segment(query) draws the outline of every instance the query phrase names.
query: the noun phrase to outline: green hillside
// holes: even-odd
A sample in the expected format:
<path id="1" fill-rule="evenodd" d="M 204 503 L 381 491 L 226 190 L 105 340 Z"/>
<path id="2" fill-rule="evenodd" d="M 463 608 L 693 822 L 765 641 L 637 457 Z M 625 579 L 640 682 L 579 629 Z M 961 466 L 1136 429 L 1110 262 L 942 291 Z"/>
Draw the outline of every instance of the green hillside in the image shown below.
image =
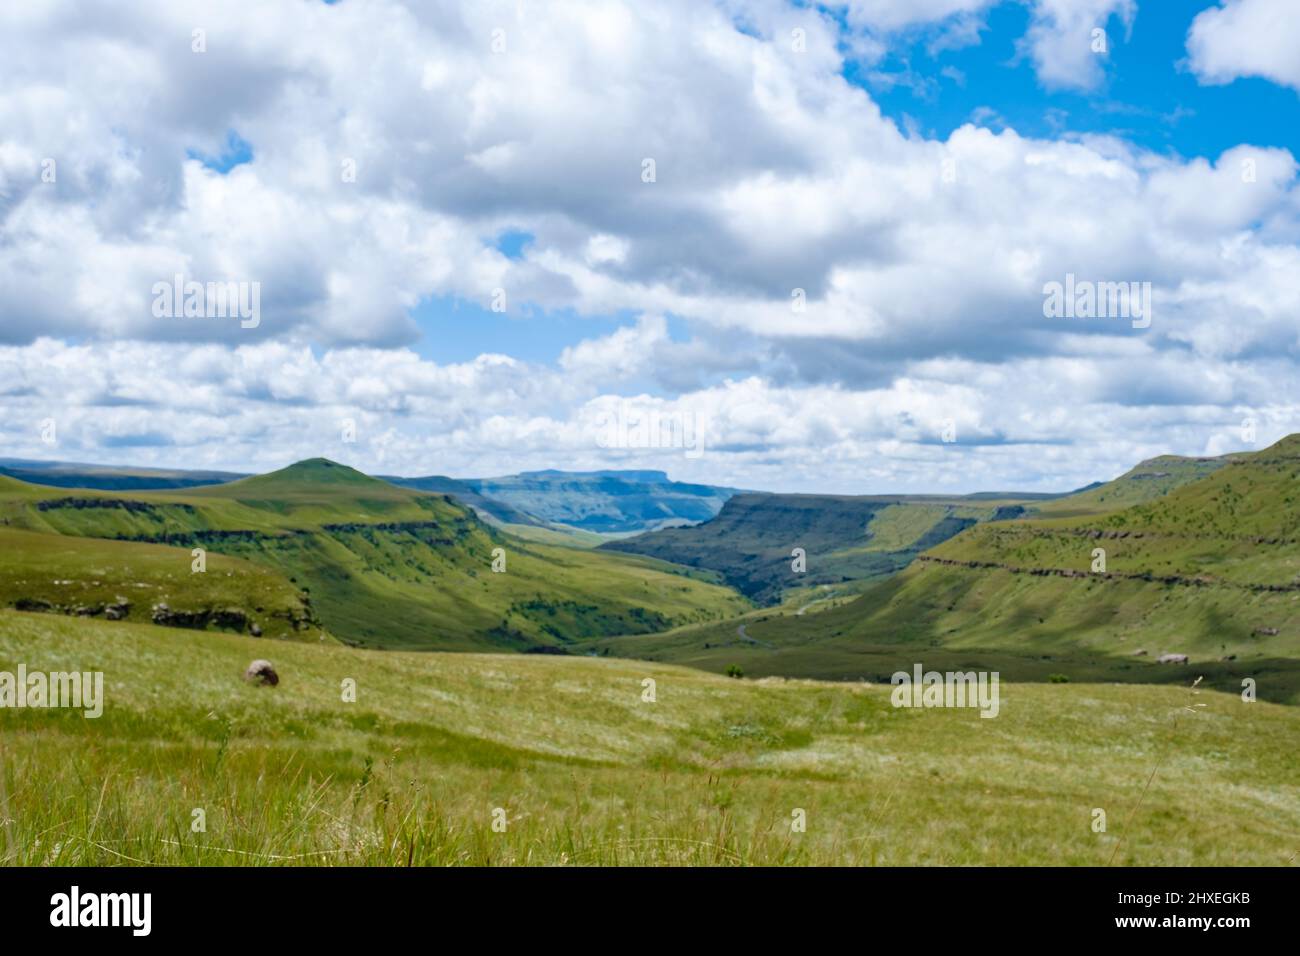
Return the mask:
<path id="1" fill-rule="evenodd" d="M 1158 683 L 1183 679 L 1184 667 L 1155 663 L 1162 654 L 1186 654 L 1206 685 L 1230 692 L 1252 678 L 1262 699 L 1300 704 L 1300 436 L 1294 436 L 1255 455 L 1233 457 L 1206 477 L 1132 508 L 1089 516 L 980 523 L 927 551 L 905 572 L 868 588 L 858 600 L 798 617 L 786 607 L 748 616 L 742 634 L 731 622 L 678 629 L 664 634 L 593 642 L 592 650 L 684 663 L 721 671 L 735 662 L 747 673 L 876 680 L 923 655 L 965 667 L 997 669 L 1012 680 L 1120 681 Z M 1105 570 L 1093 572 L 1094 548 L 1105 549 Z"/>
<path id="2" fill-rule="evenodd" d="M 1114 480 L 1042 504 L 1033 509 L 1036 516 L 1049 517 L 1065 517 L 1097 514 L 1119 510 L 1159 498 L 1178 488 L 1212 474 L 1238 456 L 1195 458 L 1167 455 L 1144 461 Z"/>
<path id="3" fill-rule="evenodd" d="M 74 710 L 9 709 L 0 725 L 8 809 L 2 853 L 22 865 L 219 865 L 696 864 L 1287 865 L 1300 843 L 1296 710 L 1187 687 L 1146 687 L 1003 684 L 998 719 L 983 720 L 974 709 L 899 710 L 890 706 L 889 687 L 790 681 L 751 682 L 636 661 L 514 655 L 377 653 L 327 645 L 278 644 L 225 634 L 198 635 L 178 654 L 174 630 L 0 611 L 0 669 L 101 671 L 105 674 L 103 716 L 89 720 Z M 255 688 L 239 678 L 251 658 L 269 656 L 281 679 L 278 688 Z M 1097 808 L 1107 813 L 1107 832 L 1092 832 Z M 804 811 L 805 832 L 791 831 L 796 810 Z M 646 678 L 655 680 L 655 702 L 644 701 Z M 497 808 L 504 812 L 505 832 L 491 829 Z M 346 680 L 355 682 L 355 703 L 343 700 Z"/>
<path id="4" fill-rule="evenodd" d="M 153 621 L 189 629 L 217 629 L 258 634 L 269 639 L 320 639 L 324 637 L 308 596 L 277 572 L 253 563 L 217 554 L 208 555 L 205 572 L 195 573 L 190 551 L 159 545 L 36 533 L 0 527 L 0 606 L 29 611 L 147 623 Z"/>
<path id="5" fill-rule="evenodd" d="M 679 564 L 718 571 L 736 589 L 760 603 L 776 604 L 788 590 L 885 577 L 907 566 L 917 553 L 979 522 L 1012 517 L 1025 512 L 1022 501 L 927 497 L 848 496 L 744 493 L 730 498 L 716 518 L 695 527 L 669 528 L 605 544 L 602 549 L 645 554 Z M 795 571 L 793 549 L 802 548 L 807 559 L 804 572 Z"/>
<path id="6" fill-rule="evenodd" d="M 604 635 L 642 633 L 734 615 L 749 607 L 746 601 L 704 575 L 642 557 L 607 554 L 514 537 L 485 524 L 469 509 L 447 497 L 398 487 L 319 458 L 275 472 L 222 485 L 171 492 L 130 493 L 38 488 L 14 482 L 0 486 L 0 521 L 12 529 L 210 550 L 268 568 L 309 596 L 320 623 L 333 636 L 354 645 L 468 650 L 559 648 L 570 641 Z M 176 559 L 189 571 L 189 551 L 176 551 Z M 505 558 L 505 572 L 491 570 L 497 553 Z"/>

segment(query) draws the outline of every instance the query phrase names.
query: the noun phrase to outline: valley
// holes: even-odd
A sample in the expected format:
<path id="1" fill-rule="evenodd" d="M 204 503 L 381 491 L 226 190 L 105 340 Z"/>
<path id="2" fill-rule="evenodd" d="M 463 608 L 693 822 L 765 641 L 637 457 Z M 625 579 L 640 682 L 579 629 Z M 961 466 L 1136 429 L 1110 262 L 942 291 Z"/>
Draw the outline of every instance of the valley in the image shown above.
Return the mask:
<path id="1" fill-rule="evenodd" d="M 308 630 L 316 637 L 360 646 L 455 650 L 560 650 L 570 641 L 604 635 L 640 633 L 731 616 L 748 608 L 748 601 L 717 583 L 714 576 L 638 556 L 611 556 L 512 535 L 479 519 L 473 511 L 447 496 L 400 488 L 323 459 L 294 465 L 279 472 L 219 485 L 163 492 L 56 491 L 0 477 L 0 528 L 30 535 L 20 540 L 33 555 L 56 547 L 69 536 L 95 539 L 104 569 L 82 568 L 74 586 L 115 592 L 138 586 L 136 565 L 152 568 L 167 561 L 172 612 L 202 623 L 225 607 L 265 630 L 274 614 L 252 592 L 211 594 L 208 574 L 191 573 L 191 550 L 197 548 L 224 556 L 214 575 L 258 567 L 265 578 L 312 609 Z M 41 606 L 49 586 L 26 572 L 21 549 L 0 566 L 0 594 L 9 595 L 9 606 Z M 492 571 L 495 549 L 505 555 L 506 573 Z M 148 619 L 148 607 L 128 611 L 130 620 Z M 72 578 L 77 565 L 57 577 Z"/>
<path id="2" fill-rule="evenodd" d="M 16 862 L 40 865 L 184 864 L 831 865 L 973 864 L 1286 865 L 1300 836 L 1294 741 L 1300 693 L 1300 513 L 1295 506 L 1299 436 L 1259 453 L 1183 468 L 1145 463 L 1119 479 L 1066 496 L 862 497 L 736 494 L 708 522 L 618 539 L 535 520 L 507 523 L 446 493 L 393 485 L 322 458 L 223 484 L 154 490 L 54 488 L 0 477 L 0 671 L 103 673 L 105 706 L 96 720 L 58 709 L 5 710 L 3 733 Z M 893 708 L 891 674 L 919 669 L 999 675 L 997 710 Z M 279 684 L 261 689 L 241 678 L 251 659 L 271 659 Z M 80 778 L 118 780 L 101 794 L 77 785 Z M 790 548 L 805 548 L 806 574 L 792 573 Z M 1113 815 L 1106 833 L 1089 826 L 1097 808 Z M 1169 652 L 1187 654 L 1190 664 L 1157 664 Z M 205 831 L 188 828 L 196 807 L 204 812 Z"/>

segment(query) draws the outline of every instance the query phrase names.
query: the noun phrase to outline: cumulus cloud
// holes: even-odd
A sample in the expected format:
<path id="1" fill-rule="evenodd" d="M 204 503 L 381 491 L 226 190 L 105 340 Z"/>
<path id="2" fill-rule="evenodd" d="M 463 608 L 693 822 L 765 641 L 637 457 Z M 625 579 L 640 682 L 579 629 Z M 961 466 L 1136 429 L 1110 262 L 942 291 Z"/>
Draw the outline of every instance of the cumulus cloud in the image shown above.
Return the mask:
<path id="1" fill-rule="evenodd" d="M 1224 4 L 1202 11 L 1193 22 L 1187 38 L 1187 49 L 1191 68 L 1204 83 L 1226 84 L 1239 77 L 1258 76 L 1300 91 L 1300 21 L 1294 4 L 1286 0 L 1225 0 Z"/>
<path id="2" fill-rule="evenodd" d="M 1104 65 L 1115 37 L 1107 28 L 1112 17 L 1116 17 L 1127 32 L 1138 9 L 1135 0 L 1035 0 L 1031 25 L 1025 39 L 1040 80 L 1048 87 L 1089 90 L 1099 86 L 1104 76 Z"/>
<path id="3" fill-rule="evenodd" d="M 529 467 L 594 467 L 672 454 L 664 449 L 600 449 L 590 440 L 593 415 L 623 398 L 709 418 L 714 452 L 697 461 L 666 460 L 674 474 L 732 484 L 843 490 L 1081 484 L 1147 453 L 1202 450 L 1246 409 L 1280 430 L 1294 405 L 1300 200 L 1291 153 L 1246 143 L 1217 156 L 1183 159 L 1108 137 L 1037 138 L 969 123 L 939 140 L 901 129 L 844 76 L 845 58 L 885 48 L 899 31 L 955 28 L 974 38 L 989 0 L 793 5 L 775 0 L 427 4 L 358 0 L 339 4 L 143 0 L 111 15 L 60 2 L 0 9 L 0 364 L 5 446 L 39 457 L 88 457 L 241 468 L 274 467 L 297 455 L 336 454 L 374 470 L 471 475 Z M 553 364 L 519 359 L 511 342 L 484 342 L 478 359 L 453 365 L 420 358 L 413 312 L 431 296 L 490 306 L 498 292 L 530 323 L 554 313 L 626 318 L 615 332 L 568 345 Z M 1133 0 L 1034 0 L 1024 46 L 1045 86 L 1093 89 L 1105 75 L 1091 31 L 1131 25 Z M 1042 286 L 1070 275 L 1096 282 L 1151 282 L 1152 326 L 1044 317 Z M 174 277 L 259 282 L 263 317 L 253 330 L 227 320 L 154 317 L 152 286 Z M 1208 80 L 1237 76 L 1224 37 L 1257 35 L 1259 2 L 1243 1 L 1198 16 L 1188 41 L 1194 67 Z M 40 447 L 37 421 L 62 421 L 58 449 Z M 516 256 L 494 247 L 506 230 L 532 237 Z M 362 442 L 340 447 L 340 419 L 356 419 Z M 939 421 L 958 426 L 956 447 L 936 442 Z M 227 157 L 232 142 L 248 143 L 249 157 Z"/>
<path id="4" fill-rule="evenodd" d="M 875 386 L 778 383 L 768 374 L 733 376 L 670 396 L 605 389 L 606 367 L 584 361 L 600 349 L 625 348 L 658 328 L 650 321 L 623 338 L 596 340 L 572 352 L 564 369 L 550 369 L 498 355 L 442 366 L 404 349 L 343 348 L 324 352 L 273 342 L 237 347 L 122 342 L 107 346 L 71 345 L 50 339 L 0 349 L 5 415 L 0 422 L 0 444 L 10 456 L 70 460 L 128 460 L 133 463 L 264 471 L 322 453 L 379 474 L 479 476 L 542 468 L 658 467 L 681 479 L 796 491 L 885 492 L 916 488 L 951 492 L 1014 488 L 1058 490 L 1081 485 L 1174 446 L 1190 454 L 1242 449 L 1239 422 L 1251 416 L 1263 442 L 1284 434 L 1300 408 L 1300 386 L 1285 359 L 1272 356 L 1244 366 L 1191 355 L 1162 355 L 1139 341 L 1114 347 L 1087 336 L 1070 337 L 1060 355 L 1007 362 L 938 359 L 909 363 Z M 683 443 L 609 442 L 608 423 L 616 416 L 633 422 L 654 417 L 698 433 L 701 453 L 688 455 Z M 55 422 L 55 442 L 45 443 L 44 423 Z M 950 422 L 958 440 L 949 445 L 941 439 Z M 357 439 L 344 441 L 344 423 L 351 423 Z"/>

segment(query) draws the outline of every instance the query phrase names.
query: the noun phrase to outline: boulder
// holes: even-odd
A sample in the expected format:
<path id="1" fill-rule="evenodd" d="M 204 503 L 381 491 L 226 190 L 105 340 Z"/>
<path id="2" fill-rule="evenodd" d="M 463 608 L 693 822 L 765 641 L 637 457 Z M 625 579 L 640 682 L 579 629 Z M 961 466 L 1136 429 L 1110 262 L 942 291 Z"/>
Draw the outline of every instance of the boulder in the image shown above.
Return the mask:
<path id="1" fill-rule="evenodd" d="M 1184 654 L 1168 653 L 1162 655 L 1157 659 L 1158 663 L 1164 664 L 1169 663 L 1188 664 L 1188 655 Z"/>

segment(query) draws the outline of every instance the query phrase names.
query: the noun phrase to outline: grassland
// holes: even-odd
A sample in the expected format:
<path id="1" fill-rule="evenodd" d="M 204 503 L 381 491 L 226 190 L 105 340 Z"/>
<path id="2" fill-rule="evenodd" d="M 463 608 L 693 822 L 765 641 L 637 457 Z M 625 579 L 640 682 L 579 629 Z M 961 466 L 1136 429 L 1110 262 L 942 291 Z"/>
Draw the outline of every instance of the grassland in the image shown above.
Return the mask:
<path id="1" fill-rule="evenodd" d="M 1300 850 L 1300 760 L 1294 747 L 1300 716 L 1294 709 L 1186 687 L 1003 684 L 1000 716 L 986 721 L 974 710 L 898 710 L 889 705 L 888 687 L 777 680 L 731 680 L 692 670 L 633 661 L 514 655 L 379 653 L 329 645 L 275 644 L 278 688 L 253 688 L 239 674 L 269 646 L 245 636 L 192 634 L 179 655 L 174 630 L 0 611 L 0 670 L 101 670 L 107 677 L 104 716 L 96 721 L 67 710 L 0 711 L 0 736 L 9 807 L 3 835 L 11 861 L 27 865 L 224 864 L 820 864 L 1288 865 Z M 347 677 L 357 682 L 356 703 L 343 703 L 340 687 Z M 1091 830 L 1094 808 L 1107 811 L 1106 833 Z M 806 833 L 790 829 L 795 809 L 806 811 Z M 645 678 L 656 681 L 655 703 L 643 701 Z M 491 828 L 497 807 L 505 812 L 505 833 Z M 193 832 L 196 808 L 205 813 L 206 832 Z"/>

